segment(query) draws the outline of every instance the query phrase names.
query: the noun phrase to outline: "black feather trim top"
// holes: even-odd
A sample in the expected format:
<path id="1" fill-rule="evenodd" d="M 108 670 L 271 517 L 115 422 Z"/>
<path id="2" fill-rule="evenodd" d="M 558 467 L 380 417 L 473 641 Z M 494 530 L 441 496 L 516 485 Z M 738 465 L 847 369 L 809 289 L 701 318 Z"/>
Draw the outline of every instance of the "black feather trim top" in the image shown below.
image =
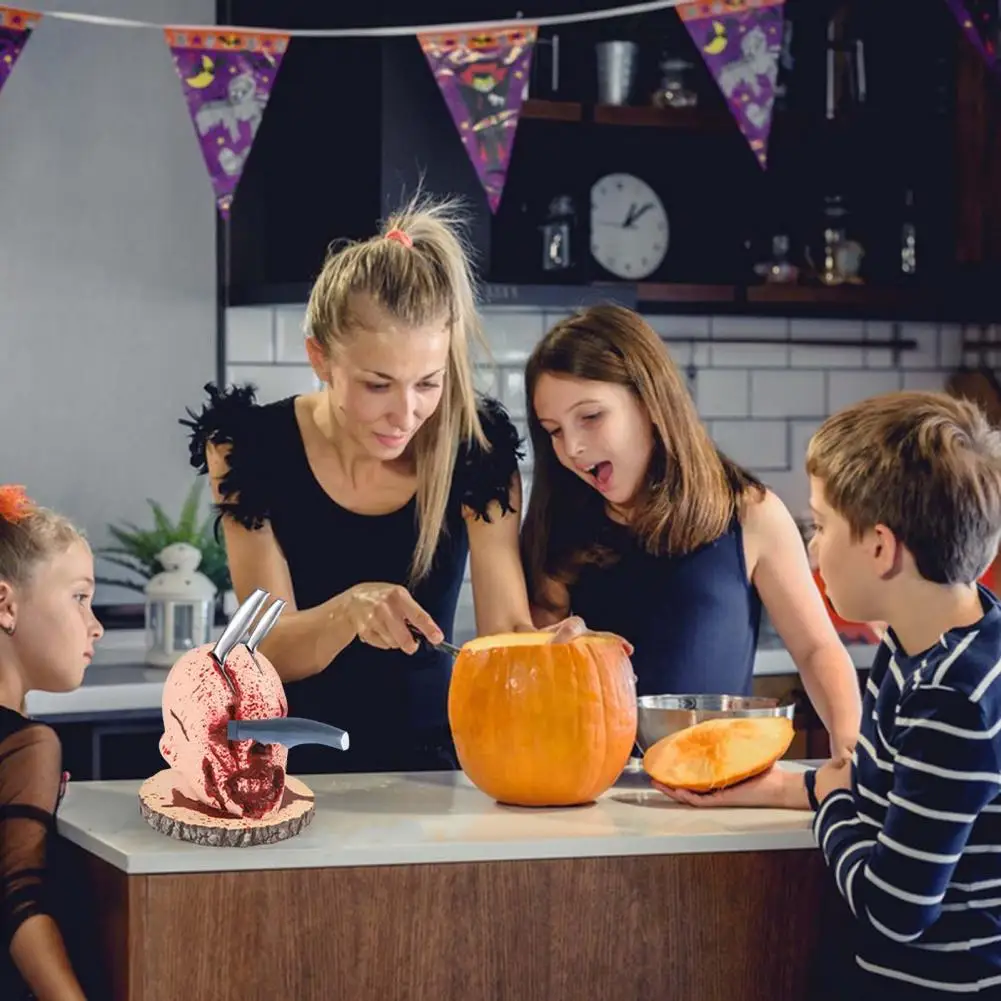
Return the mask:
<path id="1" fill-rule="evenodd" d="M 478 415 L 490 449 L 485 451 L 476 441 L 462 445 L 457 456 L 454 484 L 461 504 L 480 518 L 489 521 L 488 509 L 492 501 L 498 501 L 504 514 L 514 511 L 510 503 L 510 487 L 520 459 L 524 456 L 522 441 L 516 428 L 502 404 L 491 397 L 481 396 L 478 401 Z"/>
<path id="2" fill-rule="evenodd" d="M 222 390 L 210 383 L 204 387 L 209 397 L 199 415 L 187 408 L 190 419 L 181 419 L 179 423 L 190 428 L 190 463 L 201 475 L 207 472 L 205 453 L 207 444 L 232 446 L 228 455 L 228 471 L 220 482 L 220 492 L 227 496 L 236 496 L 236 500 L 217 503 L 214 508 L 221 514 L 228 514 L 247 529 L 260 529 L 268 519 L 270 506 L 267 495 L 268 476 L 263 475 L 262 452 L 269 447 L 267 429 L 260 416 L 264 411 L 255 403 L 255 388 L 249 385 Z"/>
<path id="3" fill-rule="evenodd" d="M 269 493 L 277 479 L 269 473 L 274 455 L 289 451 L 292 442 L 280 440 L 282 427 L 294 427 L 272 406 L 257 405 L 254 386 L 236 386 L 222 390 L 210 383 L 204 387 L 209 399 L 198 414 L 188 408 L 188 418 L 179 422 L 189 429 L 190 465 L 201 474 L 207 473 L 205 454 L 207 444 L 229 445 L 228 470 L 220 483 L 221 493 L 237 499 L 214 505 L 219 514 L 227 514 L 249 530 L 259 529 L 269 520 L 272 506 Z M 461 445 L 457 454 L 452 493 L 453 499 L 479 517 L 489 521 L 488 508 L 494 500 L 500 504 L 503 513 L 511 512 L 510 485 L 523 453 L 521 439 L 505 408 L 495 399 L 481 395 L 477 408 L 483 430 L 490 447 L 484 450 L 476 441 Z"/>

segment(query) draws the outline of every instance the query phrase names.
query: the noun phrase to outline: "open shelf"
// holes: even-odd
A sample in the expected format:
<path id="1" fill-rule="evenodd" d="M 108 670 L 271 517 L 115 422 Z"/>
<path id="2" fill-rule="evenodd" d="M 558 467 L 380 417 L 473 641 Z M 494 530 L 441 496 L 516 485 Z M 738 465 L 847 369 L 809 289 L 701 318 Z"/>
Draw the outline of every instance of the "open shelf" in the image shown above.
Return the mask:
<path id="1" fill-rule="evenodd" d="M 639 283 L 636 287 L 637 302 L 642 303 L 711 303 L 734 302 L 738 297 L 738 287 L 731 285 L 676 283 Z"/>
<path id="2" fill-rule="evenodd" d="M 728 113 L 698 107 L 684 109 L 641 106 L 596 105 L 593 109 L 594 124 L 616 126 L 649 127 L 702 131 L 720 132 L 735 127 L 733 119 Z"/>
<path id="3" fill-rule="evenodd" d="M 522 104 L 521 118 L 526 119 L 571 122 L 587 122 L 604 126 L 649 127 L 695 131 L 719 132 L 735 127 L 731 116 L 725 111 L 703 108 L 680 109 L 660 108 L 650 105 L 603 105 L 587 106 L 577 102 L 529 99 Z"/>
<path id="4" fill-rule="evenodd" d="M 481 287 L 483 306 L 508 306 L 559 311 L 610 300 L 643 313 L 758 315 L 793 317 L 854 318 L 976 323 L 997 321 L 999 313 L 993 292 L 996 282 L 955 278 L 946 286 L 916 287 L 857 285 L 764 285 L 598 281 L 584 284 L 522 283 L 486 280 Z M 306 304 L 310 286 L 304 284 L 229 289 L 228 305 L 253 305 Z"/>
<path id="5" fill-rule="evenodd" d="M 569 102 L 535 99 L 527 99 L 523 103 L 519 118 L 524 119 L 559 121 L 581 121 L 583 114 L 582 105 L 578 102 Z"/>
<path id="6" fill-rule="evenodd" d="M 925 298 L 920 290 L 901 287 L 881 287 L 862 284 L 820 285 L 801 285 L 766 284 L 747 287 L 747 301 L 754 303 L 780 303 L 839 304 L 847 306 L 862 306 L 887 307 L 906 304 Z"/>

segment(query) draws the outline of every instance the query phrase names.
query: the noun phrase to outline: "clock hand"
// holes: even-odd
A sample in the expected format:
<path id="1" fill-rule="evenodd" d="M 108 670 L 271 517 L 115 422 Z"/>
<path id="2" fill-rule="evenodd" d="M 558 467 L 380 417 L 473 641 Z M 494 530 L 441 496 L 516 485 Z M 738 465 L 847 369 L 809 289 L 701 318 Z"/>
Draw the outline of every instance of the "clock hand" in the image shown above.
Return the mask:
<path id="1" fill-rule="evenodd" d="M 633 215 L 636 209 L 636 204 L 632 203 L 628 212 L 625 220 L 622 224 L 622 228 L 628 228 L 631 224 L 633 219 Z"/>
<path id="2" fill-rule="evenodd" d="M 632 216 L 630 224 L 634 224 L 643 214 L 653 208 L 653 203 L 646 203 Z"/>

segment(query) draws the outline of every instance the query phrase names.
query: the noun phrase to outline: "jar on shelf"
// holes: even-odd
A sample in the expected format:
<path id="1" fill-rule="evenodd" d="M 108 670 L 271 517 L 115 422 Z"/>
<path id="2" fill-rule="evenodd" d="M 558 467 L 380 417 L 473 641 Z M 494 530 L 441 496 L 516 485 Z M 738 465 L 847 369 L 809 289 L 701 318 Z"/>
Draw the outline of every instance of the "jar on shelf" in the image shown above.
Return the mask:
<path id="1" fill-rule="evenodd" d="M 688 85 L 688 75 L 693 69 L 692 63 L 684 58 L 666 57 L 659 64 L 662 74 L 660 86 L 651 97 L 653 105 L 660 108 L 684 109 L 698 107 L 698 93 Z"/>
<path id="2" fill-rule="evenodd" d="M 195 547 L 186 543 L 176 543 L 164 548 L 157 556 L 165 571 L 153 576 L 145 588 L 146 662 L 154 666 L 169 667 L 183 654 L 210 641 L 213 626 L 217 589 L 211 580 L 198 570 L 202 553 Z"/>

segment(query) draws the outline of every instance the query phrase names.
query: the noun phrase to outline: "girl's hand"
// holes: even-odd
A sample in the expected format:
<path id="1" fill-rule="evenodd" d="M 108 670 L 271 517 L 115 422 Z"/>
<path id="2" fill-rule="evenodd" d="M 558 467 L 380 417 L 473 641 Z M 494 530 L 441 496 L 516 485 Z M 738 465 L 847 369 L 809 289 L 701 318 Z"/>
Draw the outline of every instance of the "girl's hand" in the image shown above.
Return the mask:
<path id="1" fill-rule="evenodd" d="M 557 623 L 543 628 L 539 631 L 555 633 L 551 642 L 558 643 L 566 643 L 577 637 L 591 633 L 582 618 L 578 616 L 570 616 Z M 616 635 L 627 655 L 631 656 L 634 651 L 633 645 L 623 638 Z M 604 633 L 601 635 L 615 635 Z"/>
<path id="2" fill-rule="evenodd" d="M 373 582 L 359 584 L 349 589 L 349 617 L 360 641 L 378 649 L 399 649 L 411 655 L 418 650 L 419 644 L 410 631 L 410 623 L 433 644 L 443 642 L 444 634 L 435 622 L 404 587 L 394 584 Z"/>

